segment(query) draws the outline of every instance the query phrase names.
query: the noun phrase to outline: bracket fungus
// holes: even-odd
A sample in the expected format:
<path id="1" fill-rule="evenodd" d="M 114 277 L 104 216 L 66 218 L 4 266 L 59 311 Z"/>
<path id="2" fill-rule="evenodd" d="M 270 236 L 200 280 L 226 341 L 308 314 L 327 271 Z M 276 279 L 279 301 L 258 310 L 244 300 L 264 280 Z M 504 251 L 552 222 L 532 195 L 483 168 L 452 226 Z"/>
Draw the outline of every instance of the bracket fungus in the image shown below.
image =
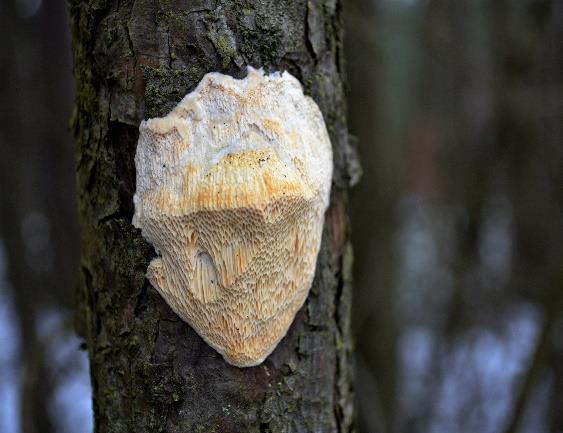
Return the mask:
<path id="1" fill-rule="evenodd" d="M 297 312 L 304 303 L 313 280 L 324 220 L 324 213 L 328 205 L 333 168 L 331 144 L 321 112 L 315 102 L 304 94 L 300 82 L 288 72 L 266 74 L 249 66 L 247 78 L 238 79 L 218 73 L 207 73 L 195 90 L 187 95 L 166 117 L 142 121 L 135 159 L 137 179 L 133 223 L 154 247 L 158 255 L 148 266 L 147 277 L 173 310 L 232 365 L 243 367 L 258 365 L 271 353 L 286 333 Z"/>

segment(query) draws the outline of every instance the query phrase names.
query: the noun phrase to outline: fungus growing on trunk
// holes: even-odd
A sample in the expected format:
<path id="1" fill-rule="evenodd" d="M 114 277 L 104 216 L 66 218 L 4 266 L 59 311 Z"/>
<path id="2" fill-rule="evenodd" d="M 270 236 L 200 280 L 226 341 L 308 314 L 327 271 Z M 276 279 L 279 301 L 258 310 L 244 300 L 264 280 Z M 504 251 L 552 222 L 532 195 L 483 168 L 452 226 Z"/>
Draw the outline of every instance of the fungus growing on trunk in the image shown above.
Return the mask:
<path id="1" fill-rule="evenodd" d="M 315 102 L 304 94 L 299 81 L 287 72 L 268 75 L 249 67 L 247 77 L 240 80 L 218 73 L 207 73 L 192 94 L 188 94 L 166 117 L 150 119 L 141 123 L 136 156 L 137 185 L 133 223 L 154 247 L 159 256 L 152 260 L 147 270 L 147 278 L 177 314 L 194 328 L 199 335 L 231 364 L 242 367 L 260 364 L 273 350 L 286 333 L 297 312 L 307 297 L 314 275 L 321 238 L 325 211 L 328 206 L 333 167 L 331 145 L 321 112 Z"/>

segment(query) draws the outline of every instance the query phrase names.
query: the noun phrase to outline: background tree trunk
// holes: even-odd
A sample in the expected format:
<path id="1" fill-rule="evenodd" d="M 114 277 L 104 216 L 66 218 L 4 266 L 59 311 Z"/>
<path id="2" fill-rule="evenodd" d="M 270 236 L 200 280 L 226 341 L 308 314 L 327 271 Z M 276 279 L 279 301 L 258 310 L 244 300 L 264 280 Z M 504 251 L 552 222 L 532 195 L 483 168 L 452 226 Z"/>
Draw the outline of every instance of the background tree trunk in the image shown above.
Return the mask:
<path id="1" fill-rule="evenodd" d="M 12 431 L 10 418 L 17 413 L 19 431 L 23 433 L 50 433 L 58 431 L 52 403 L 56 398 L 57 388 L 70 369 L 69 357 L 61 357 L 55 368 L 47 335 L 56 340 L 45 328 L 46 318 L 73 306 L 69 294 L 76 286 L 78 222 L 75 217 L 76 211 L 71 140 L 65 140 L 70 109 L 68 81 L 61 72 L 70 67 L 64 2 L 49 2 L 35 4 L 29 2 L 3 1 L 0 5 L 0 28 L 5 36 L 0 43 L 0 92 L 2 99 L 0 106 L 0 234 L 0 270 L 0 274 L 7 274 L 0 277 L 0 335 L 5 329 L 6 317 L 4 312 L 14 308 L 13 339 L 5 340 L 0 336 L 0 431 Z M 17 385 L 14 401 L 18 403 L 12 407 L 5 384 L 8 380 Z M 66 50 L 57 50 L 59 45 L 67 46 Z"/>
<path id="2" fill-rule="evenodd" d="M 69 0 L 75 62 L 76 108 L 72 124 L 77 143 L 78 184 L 83 230 L 82 281 L 80 292 L 80 329 L 87 342 L 90 356 L 96 431 L 101 432 L 343 432 L 352 431 L 352 390 L 349 326 L 351 251 L 348 239 L 347 188 L 358 172 L 348 139 L 343 89 L 342 32 L 339 1 L 219 0 Z M 229 365 L 188 326 L 178 318 L 145 279 L 145 269 L 155 253 L 131 224 L 135 178 L 134 157 L 140 120 L 167 114 L 200 80 L 206 72 L 217 71 L 239 77 L 246 76 L 246 64 L 271 70 L 287 70 L 298 77 L 324 113 L 334 148 L 335 166 L 332 200 L 327 216 L 315 280 L 309 297 L 283 341 L 263 365 L 243 370 Z"/>

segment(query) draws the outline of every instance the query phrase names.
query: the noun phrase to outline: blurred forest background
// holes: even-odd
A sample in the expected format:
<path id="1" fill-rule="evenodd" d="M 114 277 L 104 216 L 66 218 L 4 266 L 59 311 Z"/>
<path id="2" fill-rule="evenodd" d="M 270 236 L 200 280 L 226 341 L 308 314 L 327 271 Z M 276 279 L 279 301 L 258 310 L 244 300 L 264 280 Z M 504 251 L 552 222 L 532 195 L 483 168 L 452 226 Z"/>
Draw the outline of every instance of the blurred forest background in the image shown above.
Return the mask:
<path id="1" fill-rule="evenodd" d="M 563 432 L 563 0 L 344 0 L 350 132 L 356 137 L 365 175 L 353 191 L 351 203 L 356 271 L 354 321 L 356 340 L 358 425 L 361 433 L 475 433 L 525 433 Z M 0 433 L 92 432 L 92 421 L 87 358 L 74 331 L 73 307 L 79 267 L 79 227 L 76 208 L 73 150 L 68 124 L 72 111 L 73 80 L 65 3 L 61 0 L 1 0 L 0 5 L 0 190 Z"/>

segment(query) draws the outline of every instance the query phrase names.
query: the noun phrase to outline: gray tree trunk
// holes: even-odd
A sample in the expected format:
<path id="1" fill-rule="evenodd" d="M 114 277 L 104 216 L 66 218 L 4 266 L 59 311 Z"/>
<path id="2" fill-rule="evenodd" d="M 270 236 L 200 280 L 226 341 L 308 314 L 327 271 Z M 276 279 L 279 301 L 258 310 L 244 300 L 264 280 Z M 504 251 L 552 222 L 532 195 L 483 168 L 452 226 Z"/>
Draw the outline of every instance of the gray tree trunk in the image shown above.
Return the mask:
<path id="1" fill-rule="evenodd" d="M 341 5 L 338 0 L 299 1 L 261 0 L 69 0 L 75 62 L 76 108 L 72 124 L 77 143 L 78 184 L 83 230 L 82 283 L 80 290 L 80 326 L 90 353 L 96 432 L 351 432 L 353 427 L 350 331 L 349 327 L 351 252 L 348 238 L 347 187 L 356 175 L 355 161 L 348 142 L 343 84 Z M 242 78 L 248 65 L 272 70 L 287 70 L 300 79 L 307 93 L 319 104 L 328 126 L 334 148 L 335 166 L 332 200 L 327 216 L 316 277 L 309 297 L 283 341 L 263 365 L 243 370 L 229 365 L 187 325 L 177 317 L 145 279 L 145 269 L 155 253 L 131 224 L 133 209 L 132 198 L 135 188 L 134 156 L 140 120 L 165 114 L 210 71 L 218 71 Z"/>

